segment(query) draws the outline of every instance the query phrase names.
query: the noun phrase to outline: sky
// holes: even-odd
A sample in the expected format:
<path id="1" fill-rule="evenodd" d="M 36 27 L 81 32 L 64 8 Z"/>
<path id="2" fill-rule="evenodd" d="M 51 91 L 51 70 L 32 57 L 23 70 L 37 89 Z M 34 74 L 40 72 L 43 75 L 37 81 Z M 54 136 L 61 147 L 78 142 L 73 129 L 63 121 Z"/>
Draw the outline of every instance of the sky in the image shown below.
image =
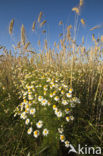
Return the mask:
<path id="1" fill-rule="evenodd" d="M 62 20 L 64 24 L 64 28 L 71 24 L 74 25 L 75 23 L 75 13 L 71 9 L 79 4 L 79 0 L 0 0 L 0 45 L 3 45 L 7 47 L 7 49 L 12 49 L 12 45 L 16 45 L 16 43 L 20 41 L 20 29 L 22 24 L 24 24 L 27 38 L 32 44 L 32 45 L 35 49 L 37 46 L 37 41 L 38 39 L 43 40 L 45 37 L 48 41 L 49 46 L 52 48 L 54 41 L 58 42 L 59 40 L 59 34 L 63 32 L 63 28 L 62 26 L 58 26 L 59 21 Z M 87 47 L 91 46 L 91 37 L 93 33 L 94 33 L 96 37 L 103 35 L 103 27 L 102 27 L 91 32 L 89 29 L 96 25 L 101 24 L 103 24 L 103 0 L 84 0 L 84 4 L 81 10 L 80 15 L 78 19 L 79 25 L 79 27 L 77 35 L 77 43 L 80 44 L 82 40 L 82 36 L 84 36 L 85 40 L 85 44 Z M 43 13 L 42 22 L 44 19 L 48 21 L 47 22 L 43 28 L 47 30 L 47 32 L 44 36 L 42 35 L 41 34 L 41 30 L 38 25 L 38 27 L 35 32 L 32 32 L 32 24 L 34 20 L 37 20 L 38 16 L 38 15 L 41 10 Z M 8 32 L 9 24 L 11 19 L 14 19 L 15 21 L 14 25 L 13 34 L 11 37 Z M 82 17 L 85 21 L 85 26 L 84 26 L 79 22 Z"/>

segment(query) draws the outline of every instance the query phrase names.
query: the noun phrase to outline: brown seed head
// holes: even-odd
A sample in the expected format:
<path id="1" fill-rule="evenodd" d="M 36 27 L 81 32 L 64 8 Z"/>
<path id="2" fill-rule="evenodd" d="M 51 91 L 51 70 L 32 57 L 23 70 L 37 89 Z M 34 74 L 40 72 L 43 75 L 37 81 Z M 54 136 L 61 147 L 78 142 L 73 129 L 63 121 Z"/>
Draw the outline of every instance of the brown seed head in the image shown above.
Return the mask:
<path id="1" fill-rule="evenodd" d="M 34 20 L 32 27 L 32 31 L 35 31 L 35 27 L 36 23 Z"/>
<path id="2" fill-rule="evenodd" d="M 40 23 L 41 19 L 41 18 L 43 14 L 41 11 L 38 17 L 38 23 Z"/>
<path id="3" fill-rule="evenodd" d="M 11 35 L 13 30 L 14 20 L 15 19 L 12 19 L 9 26 L 9 34 Z"/>
<path id="4" fill-rule="evenodd" d="M 21 42 L 24 46 L 25 42 L 25 32 L 24 25 L 22 23 L 21 32 Z"/>

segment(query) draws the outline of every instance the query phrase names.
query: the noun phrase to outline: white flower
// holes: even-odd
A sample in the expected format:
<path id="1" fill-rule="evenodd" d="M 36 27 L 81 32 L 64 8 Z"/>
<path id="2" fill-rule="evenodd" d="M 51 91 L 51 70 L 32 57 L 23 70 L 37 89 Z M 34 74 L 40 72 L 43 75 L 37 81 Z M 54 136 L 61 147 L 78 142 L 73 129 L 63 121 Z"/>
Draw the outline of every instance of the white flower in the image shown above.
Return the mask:
<path id="1" fill-rule="evenodd" d="M 34 115 L 36 111 L 35 108 L 31 108 L 30 110 L 30 114 L 33 115 Z"/>
<path id="2" fill-rule="evenodd" d="M 30 121 L 30 119 L 26 119 L 25 124 L 28 125 Z"/>
<path id="3" fill-rule="evenodd" d="M 58 132 L 62 134 L 64 130 L 63 128 L 58 128 Z"/>
<path id="4" fill-rule="evenodd" d="M 44 85 L 44 91 L 47 91 L 48 90 L 47 86 L 48 88 L 47 84 L 45 87 Z"/>
<path id="5" fill-rule="evenodd" d="M 66 121 L 69 122 L 70 121 L 70 117 L 68 117 L 70 116 L 66 117 Z"/>
<path id="6" fill-rule="evenodd" d="M 56 105 L 53 105 L 53 110 L 57 110 L 57 109 Z"/>
<path id="7" fill-rule="evenodd" d="M 66 93 L 66 95 L 68 98 L 72 97 L 72 94 L 70 93 Z"/>
<path id="8" fill-rule="evenodd" d="M 63 105 L 67 105 L 69 103 L 65 100 L 63 100 L 62 103 Z"/>
<path id="9" fill-rule="evenodd" d="M 29 107 L 30 108 L 28 103 L 27 105 L 26 103 L 25 108 L 28 112 L 29 111 Z"/>
<path id="10" fill-rule="evenodd" d="M 68 107 L 66 110 L 65 108 L 65 113 L 68 114 L 70 113 L 70 109 Z"/>
<path id="11" fill-rule="evenodd" d="M 43 125 L 43 121 L 39 120 L 36 124 L 37 128 L 41 128 Z"/>
<path id="12" fill-rule="evenodd" d="M 65 136 L 64 135 L 60 135 L 60 139 L 62 143 L 63 142 L 65 141 Z"/>
<path id="13" fill-rule="evenodd" d="M 30 100 L 28 104 L 29 104 L 30 107 L 32 104 L 32 102 Z"/>
<path id="14" fill-rule="evenodd" d="M 64 90 L 62 90 L 61 92 L 62 96 L 64 94 Z"/>
<path id="15" fill-rule="evenodd" d="M 62 87 L 58 87 L 60 88 L 57 90 L 61 91 Z"/>
<path id="16" fill-rule="evenodd" d="M 55 101 L 59 101 L 59 97 L 57 95 L 54 99 Z"/>
<path id="17" fill-rule="evenodd" d="M 57 111 L 56 115 L 58 116 L 56 117 L 62 117 L 62 112 L 61 111 Z"/>
<path id="18" fill-rule="evenodd" d="M 67 149 L 70 145 L 69 141 L 67 139 L 65 142 L 65 147 L 67 147 Z"/>
<path id="19" fill-rule="evenodd" d="M 44 107 L 46 105 L 48 101 L 45 99 L 44 98 L 41 102 Z"/>
<path id="20" fill-rule="evenodd" d="M 25 119 L 27 118 L 26 114 L 27 113 L 23 112 L 20 117 L 20 118 Z"/>
<path id="21" fill-rule="evenodd" d="M 55 96 L 56 92 L 55 90 L 53 93 L 53 96 Z"/>
<path id="22" fill-rule="evenodd" d="M 71 100 L 73 100 L 73 102 L 80 103 L 80 102 L 79 98 L 75 97 Z"/>
<path id="23" fill-rule="evenodd" d="M 52 98 L 53 97 L 53 93 L 50 93 L 50 97 Z"/>
<path id="24" fill-rule="evenodd" d="M 72 93 L 73 91 L 73 89 L 71 87 L 69 90 L 69 93 Z"/>
<path id="25" fill-rule="evenodd" d="M 63 86 L 64 88 L 68 88 L 68 86 L 64 84 Z"/>
<path id="26" fill-rule="evenodd" d="M 48 77 L 46 82 L 50 82 L 52 80 L 49 78 Z"/>
<path id="27" fill-rule="evenodd" d="M 71 118 L 69 119 L 74 120 L 74 117 L 72 116 L 69 117 Z"/>
<path id="28" fill-rule="evenodd" d="M 30 100 L 34 100 L 33 99 L 32 95 L 28 95 L 28 99 Z"/>
<path id="29" fill-rule="evenodd" d="M 38 137 L 40 133 L 39 134 L 39 130 L 35 130 L 33 133 L 33 135 L 36 139 Z"/>
<path id="30" fill-rule="evenodd" d="M 30 127 L 27 132 L 29 134 L 31 134 L 33 130 L 32 127 Z"/>
<path id="31" fill-rule="evenodd" d="M 25 98 L 23 102 L 24 105 L 28 104 L 28 102 Z"/>
<path id="32" fill-rule="evenodd" d="M 45 129 L 43 131 L 43 135 L 46 136 L 47 136 L 49 132 L 47 131 L 49 130 Z"/>
<path id="33" fill-rule="evenodd" d="M 26 91 L 22 94 L 25 96 L 29 93 Z"/>
<path id="34" fill-rule="evenodd" d="M 42 95 L 41 97 L 40 95 L 38 98 L 38 101 L 42 101 L 43 99 Z"/>

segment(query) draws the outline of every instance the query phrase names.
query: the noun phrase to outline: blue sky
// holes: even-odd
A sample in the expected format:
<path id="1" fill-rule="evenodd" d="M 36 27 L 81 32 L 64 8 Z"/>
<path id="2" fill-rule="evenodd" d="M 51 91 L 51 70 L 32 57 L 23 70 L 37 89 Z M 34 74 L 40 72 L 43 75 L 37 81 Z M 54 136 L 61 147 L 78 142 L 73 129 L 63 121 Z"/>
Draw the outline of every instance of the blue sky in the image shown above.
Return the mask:
<path id="1" fill-rule="evenodd" d="M 49 42 L 49 44 L 52 48 L 54 41 L 58 41 L 59 36 L 58 38 L 60 32 L 62 32 L 62 27 L 58 26 L 59 21 L 62 20 L 65 26 L 65 27 L 71 24 L 73 25 L 75 20 L 74 19 L 74 12 L 72 12 L 72 8 L 78 5 L 79 1 L 80 0 L 0 0 L 0 44 L 5 46 L 9 49 L 11 49 L 12 44 L 14 44 L 19 41 L 20 41 L 20 28 L 22 24 L 24 24 L 26 32 L 27 38 L 32 44 L 33 48 L 37 46 L 37 40 L 47 38 Z M 81 17 L 85 19 L 86 25 L 83 27 L 80 23 L 79 30 L 77 36 L 77 42 L 81 44 L 81 40 L 82 36 L 84 36 L 86 41 L 86 46 L 90 46 L 91 44 L 91 39 L 92 33 L 94 33 L 96 37 L 99 35 L 103 34 L 103 27 L 93 31 L 93 32 L 90 32 L 89 29 L 94 26 L 99 24 L 103 24 L 103 0 L 84 0 L 84 5 L 81 10 L 81 14 L 79 17 L 79 21 Z M 40 32 L 41 30 L 37 29 L 35 33 L 32 32 L 32 24 L 34 20 L 37 20 L 37 17 L 40 11 L 44 12 L 43 13 L 43 19 L 44 19 L 48 20 L 44 27 L 47 31 L 47 35 L 44 35 L 44 37 L 41 37 Z M 8 33 L 8 29 L 10 21 L 13 17 L 15 21 L 13 33 L 12 37 L 10 37 Z"/>

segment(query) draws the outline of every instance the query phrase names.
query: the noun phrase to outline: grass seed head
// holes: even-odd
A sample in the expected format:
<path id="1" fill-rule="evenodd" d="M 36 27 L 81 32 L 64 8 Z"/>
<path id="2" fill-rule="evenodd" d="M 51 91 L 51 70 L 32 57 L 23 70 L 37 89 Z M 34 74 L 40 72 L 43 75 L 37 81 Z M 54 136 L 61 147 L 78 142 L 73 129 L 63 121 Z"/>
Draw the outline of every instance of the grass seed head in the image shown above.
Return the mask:
<path id="1" fill-rule="evenodd" d="M 36 23 L 34 20 L 32 27 L 32 31 L 35 31 L 35 27 Z"/>
<path id="2" fill-rule="evenodd" d="M 84 26 L 85 24 L 85 22 L 83 18 L 82 17 L 81 22 Z"/>
<path id="3" fill-rule="evenodd" d="M 40 23 L 43 13 L 41 11 L 38 17 L 38 23 Z"/>
<path id="4" fill-rule="evenodd" d="M 30 44 L 30 42 L 27 42 L 24 47 L 24 49 L 27 49 Z"/>
<path id="5" fill-rule="evenodd" d="M 41 28 L 47 21 L 45 19 L 42 23 L 40 23 Z"/>
<path id="6" fill-rule="evenodd" d="M 72 11 L 77 12 L 75 13 L 79 15 L 80 11 L 78 7 L 74 7 L 73 9 L 72 7 Z"/>
<path id="7" fill-rule="evenodd" d="M 13 30 L 14 20 L 15 19 L 12 19 L 9 26 L 9 34 L 11 35 Z"/>
<path id="8" fill-rule="evenodd" d="M 80 7 L 83 6 L 84 1 L 82 0 L 80 0 L 80 4 L 79 2 Z"/>
<path id="9" fill-rule="evenodd" d="M 24 46 L 25 42 L 25 29 L 23 24 L 22 23 L 21 32 L 21 42 Z"/>

